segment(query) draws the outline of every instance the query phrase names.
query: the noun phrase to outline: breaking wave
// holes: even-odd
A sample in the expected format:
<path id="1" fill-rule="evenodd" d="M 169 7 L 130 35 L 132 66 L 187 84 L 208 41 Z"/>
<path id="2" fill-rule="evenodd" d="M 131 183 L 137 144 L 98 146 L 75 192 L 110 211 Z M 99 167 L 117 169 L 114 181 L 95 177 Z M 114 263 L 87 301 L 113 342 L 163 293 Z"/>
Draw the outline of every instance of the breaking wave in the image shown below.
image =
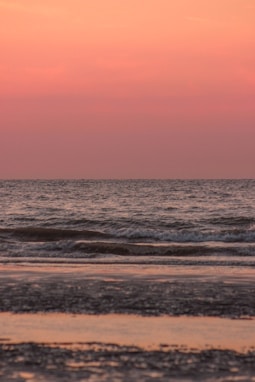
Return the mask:
<path id="1" fill-rule="evenodd" d="M 253 227 L 252 229 L 242 230 L 227 230 L 215 232 L 204 232 L 190 231 L 166 232 L 149 230 L 131 229 L 124 229 L 112 231 L 112 235 L 120 238 L 135 239 L 147 239 L 156 241 L 169 242 L 178 242 L 183 243 L 192 242 L 196 243 L 209 242 L 242 242 L 251 243 L 255 242 L 255 228 Z"/>
<path id="2" fill-rule="evenodd" d="M 62 229 L 52 228 L 30 227 L 18 228 L 0 229 L 0 236 L 2 237 L 7 236 L 21 240 L 26 241 L 53 241 L 73 239 L 84 239 L 103 238 L 107 238 L 109 235 L 101 232 L 84 230 L 78 230 Z"/>
<path id="3" fill-rule="evenodd" d="M 255 256 L 255 233 L 254 229 L 249 231 L 243 232 L 212 234 L 206 234 L 191 232 L 165 233 L 149 231 L 133 230 L 122 230 L 111 234 L 95 231 L 58 229 L 31 227 L 0 229 L 0 250 L 1 256 L 18 257 L 26 256 L 31 257 L 56 257 L 85 258 L 91 256 L 111 255 L 122 256 L 150 256 L 179 257 L 220 255 L 243 256 Z"/>
<path id="4" fill-rule="evenodd" d="M 154 242 L 193 243 L 221 242 L 226 243 L 255 243 L 255 226 L 253 226 L 248 229 L 236 229 L 216 231 L 207 232 L 191 231 L 184 230 L 176 231 L 160 231 L 149 229 L 126 228 L 110 230 L 106 232 L 86 230 L 60 229 L 56 228 L 27 227 L 13 228 L 0 228 L 0 240 L 10 238 L 22 241 L 55 241 L 76 239 L 77 240 L 94 240 L 99 239 L 112 240 L 141 241 Z"/>

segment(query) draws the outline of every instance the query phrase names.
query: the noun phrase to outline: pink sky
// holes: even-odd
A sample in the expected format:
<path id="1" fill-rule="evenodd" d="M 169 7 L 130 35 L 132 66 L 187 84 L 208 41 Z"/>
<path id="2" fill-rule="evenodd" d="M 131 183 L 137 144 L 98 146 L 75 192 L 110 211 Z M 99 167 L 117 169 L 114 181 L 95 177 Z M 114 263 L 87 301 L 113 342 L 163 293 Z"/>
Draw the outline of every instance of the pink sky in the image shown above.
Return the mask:
<path id="1" fill-rule="evenodd" d="M 255 0 L 131 0 L 127 1 L 113 0 L 0 0 L 0 178 L 232 178 L 255 178 Z"/>

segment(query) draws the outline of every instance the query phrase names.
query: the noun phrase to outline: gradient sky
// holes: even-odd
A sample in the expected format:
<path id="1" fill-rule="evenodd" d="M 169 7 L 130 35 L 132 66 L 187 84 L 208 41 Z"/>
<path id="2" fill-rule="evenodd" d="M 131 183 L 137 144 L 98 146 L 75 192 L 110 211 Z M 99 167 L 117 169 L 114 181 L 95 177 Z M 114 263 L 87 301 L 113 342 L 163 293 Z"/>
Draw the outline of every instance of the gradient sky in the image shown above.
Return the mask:
<path id="1" fill-rule="evenodd" d="M 255 178 L 255 0 L 43 0 L 0 0 L 0 178 Z"/>

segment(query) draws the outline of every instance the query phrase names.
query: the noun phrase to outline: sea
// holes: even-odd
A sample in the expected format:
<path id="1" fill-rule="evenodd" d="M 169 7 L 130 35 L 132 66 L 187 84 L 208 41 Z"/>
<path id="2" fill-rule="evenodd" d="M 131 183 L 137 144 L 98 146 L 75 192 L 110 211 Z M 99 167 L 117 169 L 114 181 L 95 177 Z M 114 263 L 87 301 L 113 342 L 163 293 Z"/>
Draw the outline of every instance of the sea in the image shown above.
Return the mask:
<path id="1" fill-rule="evenodd" d="M 77 264 L 138 264 L 162 265 L 190 267 L 195 265 L 213 267 L 217 272 L 217 267 L 246 268 L 255 268 L 255 180 L 242 180 L 4 180 L 0 181 L 0 263 L 38 264 L 52 263 Z"/>

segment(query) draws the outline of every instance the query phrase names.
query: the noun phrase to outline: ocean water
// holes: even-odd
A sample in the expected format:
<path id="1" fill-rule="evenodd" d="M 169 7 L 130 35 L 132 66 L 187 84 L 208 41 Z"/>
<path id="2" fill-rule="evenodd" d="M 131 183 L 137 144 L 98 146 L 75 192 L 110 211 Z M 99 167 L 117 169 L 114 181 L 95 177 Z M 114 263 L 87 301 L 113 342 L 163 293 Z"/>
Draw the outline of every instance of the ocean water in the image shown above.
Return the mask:
<path id="1" fill-rule="evenodd" d="M 255 180 L 22 180 L 12 181 L 0 181 L 0 261 L 5 263 L 26 261 L 32 263 L 49 262 L 79 262 L 162 264 L 191 266 L 195 264 L 204 265 L 222 265 L 230 267 L 255 267 Z"/>

